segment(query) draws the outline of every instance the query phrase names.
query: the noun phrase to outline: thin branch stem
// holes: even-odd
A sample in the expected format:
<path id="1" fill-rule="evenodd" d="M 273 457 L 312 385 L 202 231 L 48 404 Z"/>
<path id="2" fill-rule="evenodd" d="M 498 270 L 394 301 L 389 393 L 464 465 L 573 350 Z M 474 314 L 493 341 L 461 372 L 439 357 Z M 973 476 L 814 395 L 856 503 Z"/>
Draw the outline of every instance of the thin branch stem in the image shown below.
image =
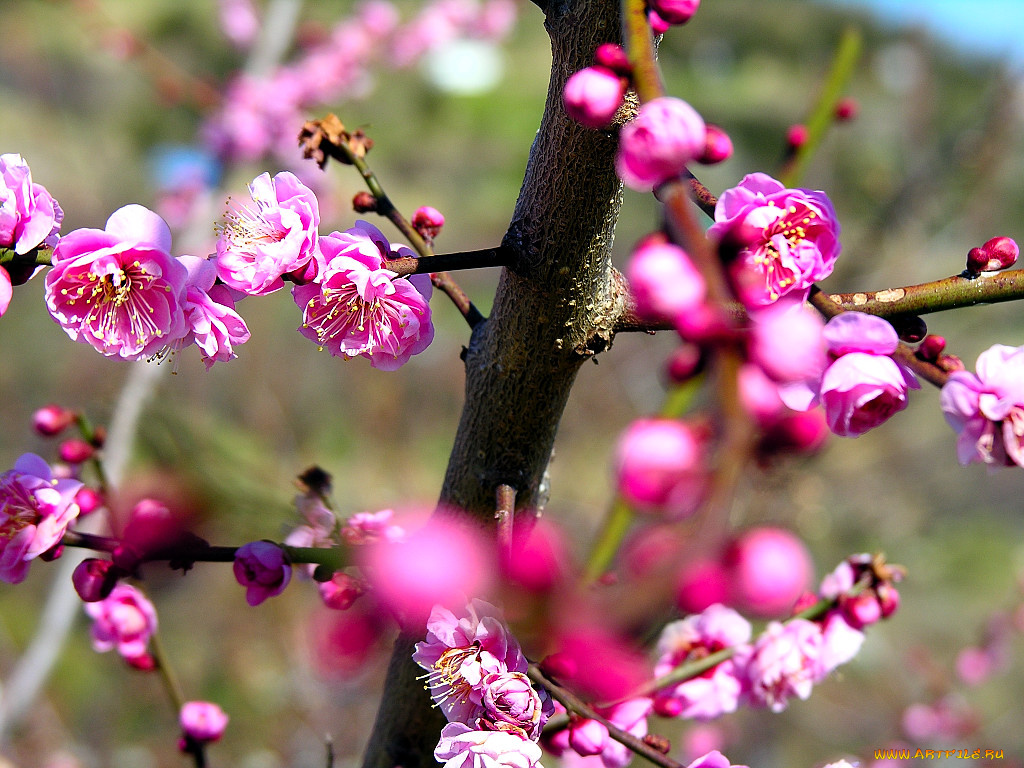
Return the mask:
<path id="1" fill-rule="evenodd" d="M 497 523 L 497 537 L 500 551 L 507 556 L 511 556 L 513 537 L 513 531 L 515 511 L 515 505 L 517 492 L 515 488 L 507 484 L 500 484 L 496 490 L 496 511 L 495 516 Z"/>
<path id="2" fill-rule="evenodd" d="M 475 327 L 485 319 L 459 285 L 455 282 L 447 271 L 431 273 L 430 278 L 433 286 L 447 295 L 467 322 L 471 329 Z"/>
<path id="3" fill-rule="evenodd" d="M 433 254 L 417 257 L 400 257 L 387 260 L 387 268 L 400 276 L 471 269 L 510 266 L 514 256 L 507 248 L 499 247 L 444 254 Z"/>
<path id="4" fill-rule="evenodd" d="M 648 21 L 646 0 L 623 0 L 622 11 L 623 36 L 633 69 L 633 84 L 641 103 L 663 96 L 665 89 L 657 63 L 652 32 Z"/>

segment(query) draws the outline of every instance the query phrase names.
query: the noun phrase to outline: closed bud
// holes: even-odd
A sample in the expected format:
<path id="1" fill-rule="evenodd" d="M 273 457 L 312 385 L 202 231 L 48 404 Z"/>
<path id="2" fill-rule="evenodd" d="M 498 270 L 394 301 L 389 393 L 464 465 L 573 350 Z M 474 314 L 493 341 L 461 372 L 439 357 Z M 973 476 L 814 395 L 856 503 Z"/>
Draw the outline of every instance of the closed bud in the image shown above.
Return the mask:
<path id="1" fill-rule="evenodd" d="M 787 130 L 786 139 L 786 143 L 787 147 L 790 152 L 797 150 L 807 142 L 809 135 L 807 127 L 802 124 L 794 124 Z"/>
<path id="2" fill-rule="evenodd" d="M 880 620 L 882 616 L 881 604 L 873 591 L 865 591 L 855 596 L 841 595 L 839 599 L 839 607 L 846 622 L 855 629 L 861 629 Z"/>
<path id="3" fill-rule="evenodd" d="M 896 331 L 900 340 L 913 344 L 922 340 L 927 334 L 927 326 L 925 322 L 921 317 L 914 315 L 903 315 L 889 318 L 890 323 Z"/>
<path id="4" fill-rule="evenodd" d="M 850 121 L 856 118 L 859 111 L 859 105 L 857 101 L 850 97 L 845 97 L 838 101 L 835 108 L 835 120 L 842 122 Z"/>
<path id="5" fill-rule="evenodd" d="M 922 341 L 914 355 L 925 362 L 936 362 L 946 346 L 946 340 L 940 336 L 929 334 Z"/>
<path id="6" fill-rule="evenodd" d="M 138 656 L 126 657 L 125 661 L 134 669 L 145 672 L 150 672 L 156 670 L 157 666 L 155 658 L 147 653 Z"/>
<path id="7" fill-rule="evenodd" d="M 49 404 L 37 410 L 33 416 L 33 427 L 37 434 L 47 437 L 55 436 L 74 423 L 76 416 L 75 412 L 55 404 Z"/>
<path id="8" fill-rule="evenodd" d="M 93 446 L 87 442 L 79 438 L 75 438 L 64 441 L 60 444 L 58 452 L 61 460 L 70 464 L 80 464 L 85 462 L 92 458 L 95 452 Z"/>
<path id="9" fill-rule="evenodd" d="M 353 210 L 358 213 L 376 212 L 377 208 L 377 201 L 374 195 L 366 191 L 360 191 L 353 196 L 352 203 Z"/>
<path id="10" fill-rule="evenodd" d="M 700 163 L 706 165 L 713 165 L 727 160 L 733 154 L 733 144 L 727 133 L 718 126 L 707 123 L 705 145 L 703 152 L 696 160 Z"/>
<path id="11" fill-rule="evenodd" d="M 662 35 L 673 25 L 664 19 L 654 10 L 651 8 L 648 12 L 648 22 L 654 34 Z"/>
<path id="12" fill-rule="evenodd" d="M 566 83 L 563 93 L 563 100 L 566 111 L 570 118 L 589 128 L 605 128 L 611 123 L 624 98 L 626 86 L 622 78 L 612 70 L 602 66 L 591 66 L 574 73 Z"/>
<path id="13" fill-rule="evenodd" d="M 987 241 L 981 248 L 989 257 L 984 271 L 992 271 L 1004 269 L 1014 265 L 1019 255 L 1019 248 L 1015 241 L 1008 237 L 996 237 Z"/>
<path id="14" fill-rule="evenodd" d="M 690 20 L 699 8 L 700 0 L 649 0 L 648 5 L 663 21 L 671 25 L 679 25 L 684 24 Z"/>
<path id="15" fill-rule="evenodd" d="M 622 47 L 613 43 L 603 43 L 595 50 L 594 61 L 595 65 L 604 67 L 623 77 L 630 77 L 632 74 L 632 66 L 626 53 Z"/>
<path id="16" fill-rule="evenodd" d="M 666 737 L 656 734 L 648 733 L 642 739 L 644 743 L 661 753 L 667 755 L 671 748 L 671 742 Z"/>
<path id="17" fill-rule="evenodd" d="M 93 512 L 103 504 L 103 499 L 100 493 L 96 490 L 88 486 L 84 486 L 75 494 L 75 502 L 79 508 L 79 517 L 83 517 Z"/>
<path id="18" fill-rule="evenodd" d="M 882 582 L 875 587 L 875 591 L 881 611 L 881 618 L 887 618 L 893 614 L 898 608 L 900 604 L 900 594 L 894 585 L 889 582 Z"/>
<path id="19" fill-rule="evenodd" d="M 445 222 L 444 216 L 435 208 L 428 206 L 422 206 L 414 212 L 411 222 L 413 227 L 428 243 L 432 243 L 440 232 Z"/>
<path id="20" fill-rule="evenodd" d="M 101 601 L 109 595 L 122 572 L 114 566 L 111 561 L 94 558 L 86 558 L 76 567 L 72 575 L 72 582 L 76 592 L 83 601 L 88 603 Z"/>

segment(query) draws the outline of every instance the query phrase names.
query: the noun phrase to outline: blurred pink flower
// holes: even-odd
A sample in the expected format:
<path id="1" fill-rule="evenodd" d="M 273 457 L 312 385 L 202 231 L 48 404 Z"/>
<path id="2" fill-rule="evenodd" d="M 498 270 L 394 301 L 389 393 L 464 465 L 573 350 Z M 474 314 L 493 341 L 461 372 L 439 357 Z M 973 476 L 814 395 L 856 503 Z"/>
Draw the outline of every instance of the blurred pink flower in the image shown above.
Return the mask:
<path id="1" fill-rule="evenodd" d="M 403 539 L 406 534 L 405 529 L 393 521 L 394 513 L 390 508 L 375 513 L 365 512 L 354 514 L 347 518 L 341 528 L 340 536 L 345 542 L 355 545 L 367 544 L 379 541 L 392 542 L 397 542 Z"/>
<path id="2" fill-rule="evenodd" d="M 230 287 L 251 295 L 264 295 L 283 288 L 282 275 L 302 270 L 304 278 L 311 279 L 315 274 L 315 262 L 311 263 L 316 250 L 320 218 L 318 202 L 313 192 L 292 173 L 284 171 L 271 178 L 269 173 L 260 174 L 248 187 L 254 205 L 237 208 L 227 216 L 217 242 L 217 276 Z"/>
<path id="3" fill-rule="evenodd" d="M 677 316 L 690 311 L 703 302 L 706 294 L 706 283 L 684 250 L 675 244 L 649 239 L 641 242 L 633 252 L 626 269 L 631 291 L 636 301 L 638 315 L 651 319 L 674 320 Z"/>
<path id="4" fill-rule="evenodd" d="M 166 223 L 155 213 L 140 205 L 130 205 L 113 212 L 104 230 L 80 229 L 63 236 L 54 248 L 52 268 L 45 277 L 45 295 L 50 314 L 73 340 L 89 344 L 105 355 L 130 360 L 140 360 L 160 354 L 187 333 L 183 309 L 187 271 L 179 262 L 170 256 L 171 236 Z"/>
<path id="5" fill-rule="evenodd" d="M 57 479 L 48 464 L 40 457 L 31 453 L 25 453 L 16 461 L 13 468 L 0 475 L 0 580 L 10 583 L 19 583 L 26 578 L 31 561 L 59 544 L 67 528 L 79 516 L 79 508 L 75 501 L 76 493 L 84 486 L 81 482 L 71 479 Z"/>
<path id="6" fill-rule="evenodd" d="M 635 119 L 624 124 L 620 132 L 616 168 L 618 174 L 627 186 L 637 191 L 647 192 L 682 173 L 687 164 L 702 154 L 706 145 L 706 131 L 703 119 L 687 102 L 673 97 L 659 97 L 646 102 L 641 106 Z"/>
<path id="7" fill-rule="evenodd" d="M 865 638 L 864 633 L 850 625 L 840 611 L 830 611 L 822 623 L 822 644 L 819 662 L 820 667 L 818 677 L 823 678 L 840 665 L 844 664 L 853 659 L 860 650 Z"/>
<path id="8" fill-rule="evenodd" d="M 293 287 L 293 297 L 303 313 L 303 322 L 299 330 L 302 335 L 327 349 L 332 355 L 345 358 L 360 356 L 367 357 L 374 368 L 394 371 L 428 346 L 434 337 L 429 301 L 431 287 L 428 275 L 415 275 L 408 279 L 399 277 L 386 267 L 386 258 L 413 254 L 407 247 L 392 247 L 380 231 L 366 222 L 360 221 L 351 229 L 319 238 L 323 262 L 315 283 Z"/>
<path id="9" fill-rule="evenodd" d="M 647 718 L 652 708 L 652 700 L 643 696 L 626 700 L 608 707 L 595 707 L 596 711 L 621 729 L 640 739 L 648 734 Z M 626 746 L 609 737 L 600 753 L 588 756 L 584 756 L 571 749 L 564 752 L 560 757 L 564 768 L 624 768 L 631 762 L 634 755 Z"/>
<path id="10" fill-rule="evenodd" d="M 148 658 L 147 646 L 150 638 L 157 628 L 157 618 L 155 609 L 150 601 L 135 587 L 123 583 L 115 586 L 108 597 L 98 602 L 86 603 L 84 607 L 88 615 L 93 619 L 92 632 L 93 648 L 100 653 L 114 649 L 129 662 Z"/>
<path id="11" fill-rule="evenodd" d="M 221 30 L 229 41 L 236 47 L 245 50 L 255 42 L 260 30 L 260 21 L 251 0 L 218 0 L 218 19 Z"/>
<path id="12" fill-rule="evenodd" d="M 803 619 L 792 619 L 788 623 L 770 622 L 764 631 L 755 642 L 745 665 L 750 699 L 754 705 L 768 707 L 774 712 L 785 710 L 790 698 L 795 697 L 805 700 L 810 696 L 814 684 L 819 678 L 822 633 L 819 624 Z"/>
<path id="13" fill-rule="evenodd" d="M 741 533 L 727 548 L 723 562 L 729 575 L 731 601 L 740 607 L 764 617 L 778 617 L 788 613 L 798 598 L 810 585 L 814 570 L 810 555 L 802 541 L 790 531 L 774 527 L 757 527 Z"/>
<path id="14" fill-rule="evenodd" d="M 233 570 L 235 577 L 239 584 L 246 588 L 246 601 L 251 606 L 258 605 L 270 597 L 278 595 L 287 587 L 292 575 L 292 567 L 284 550 L 278 545 L 268 541 L 258 541 L 248 543 L 238 548 L 234 558 Z"/>
<path id="15" fill-rule="evenodd" d="M 189 701 L 182 705 L 179 715 L 179 723 L 183 733 L 186 737 L 200 743 L 205 743 L 215 741 L 221 738 L 227 726 L 229 718 L 217 704 L 205 701 Z"/>
<path id="16" fill-rule="evenodd" d="M 804 300 L 812 283 L 825 278 L 831 273 L 841 247 L 838 239 L 840 226 L 831 202 L 823 192 L 803 189 L 788 189 L 766 174 L 756 173 L 745 176 L 738 186 L 725 191 L 720 197 L 715 209 L 715 222 L 708 231 L 710 235 L 718 238 L 724 248 L 737 249 L 728 268 L 738 297 L 749 308 L 765 306 L 790 293 Z"/>
<path id="17" fill-rule="evenodd" d="M 750 313 L 752 324 L 750 339 L 750 357 L 774 380 L 781 383 L 806 382 L 817 381 L 828 364 L 825 341 L 823 336 L 824 322 L 819 314 L 802 303 L 783 301 Z"/>
<path id="18" fill-rule="evenodd" d="M 618 490 L 625 500 L 643 512 L 662 512 L 674 519 L 684 518 L 692 513 L 700 503 L 707 485 L 707 469 L 704 438 L 692 427 L 681 421 L 661 417 L 635 420 L 621 435 L 616 448 L 615 469 Z"/>
<path id="19" fill-rule="evenodd" d="M 58 204 L 43 186 L 32 181 L 30 167 L 19 154 L 0 154 L 0 247 L 11 248 L 18 254 L 24 254 L 39 245 L 54 246 L 63 218 L 63 212 Z"/>
<path id="20" fill-rule="evenodd" d="M 438 744 L 434 751 L 434 758 L 446 768 L 531 768 L 539 764 L 542 754 L 540 747 L 533 741 L 526 739 L 514 732 L 483 730 L 474 730 L 461 722 L 451 722 L 444 727 Z"/>
<path id="21" fill-rule="evenodd" d="M 626 91 L 626 82 L 618 74 L 603 66 L 590 66 L 576 72 L 567 80 L 563 93 L 563 100 L 566 111 L 570 118 L 588 128 L 600 129 L 609 126 L 624 98 Z"/>
<path id="22" fill-rule="evenodd" d="M 674 25 L 686 24 L 699 8 L 700 0 L 652 0 L 649 4 L 659 17 L 668 23 Z"/>
<path id="23" fill-rule="evenodd" d="M 957 434 L 957 458 L 962 465 L 980 461 L 993 468 L 1013 465 L 1024 466 L 1024 346 L 1015 348 L 1003 345 L 995 345 L 979 355 L 976 365 L 976 373 L 956 371 L 951 374 L 940 395 L 940 403 L 947 421 Z"/>

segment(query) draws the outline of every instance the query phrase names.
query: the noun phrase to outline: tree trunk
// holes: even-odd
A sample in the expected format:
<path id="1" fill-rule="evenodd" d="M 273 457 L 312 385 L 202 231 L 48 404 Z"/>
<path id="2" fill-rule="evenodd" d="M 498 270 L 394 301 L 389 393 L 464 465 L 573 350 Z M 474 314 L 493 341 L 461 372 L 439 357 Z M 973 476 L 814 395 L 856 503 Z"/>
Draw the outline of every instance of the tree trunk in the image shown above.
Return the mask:
<path id="1" fill-rule="evenodd" d="M 547 4 L 545 25 L 552 43 L 552 67 L 545 111 L 530 156 L 521 192 L 504 243 L 516 256 L 513 266 L 503 270 L 490 317 L 475 328 L 465 357 L 466 399 L 440 498 L 440 505 L 456 507 L 486 524 L 494 519 L 496 487 L 503 482 L 517 489 L 517 508 L 539 509 L 545 501 L 545 475 L 560 418 L 580 364 L 610 343 L 612 323 L 624 309 L 624 293 L 609 258 L 621 197 L 621 185 L 614 172 L 615 136 L 583 128 L 566 117 L 561 94 L 568 76 L 591 63 L 594 50 L 601 42 L 620 41 L 621 27 L 617 0 L 569 0 Z M 364 768 L 418 768 L 437 765 L 432 754 L 445 721 L 417 678 L 422 672 L 411 660 L 413 645 L 423 637 L 403 635 L 396 641 L 376 722 L 364 760 Z"/>

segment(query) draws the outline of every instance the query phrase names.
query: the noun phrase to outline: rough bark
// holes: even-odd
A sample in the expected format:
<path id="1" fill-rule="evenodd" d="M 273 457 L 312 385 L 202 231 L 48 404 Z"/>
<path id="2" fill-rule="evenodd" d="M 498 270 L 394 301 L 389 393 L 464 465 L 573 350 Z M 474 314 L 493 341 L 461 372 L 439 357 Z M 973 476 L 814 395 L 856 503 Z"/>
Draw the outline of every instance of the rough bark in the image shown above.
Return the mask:
<path id="1" fill-rule="evenodd" d="M 617 0 L 568 0 L 545 3 L 546 25 L 552 44 L 552 69 L 545 109 L 504 245 L 515 253 L 514 265 L 503 271 L 490 317 L 475 328 L 465 357 L 466 399 L 441 494 L 441 507 L 454 506 L 487 525 L 494 517 L 496 487 L 504 482 L 517 490 L 517 508 L 542 507 L 545 494 L 544 479 L 561 415 L 580 364 L 611 341 L 611 327 L 625 306 L 617 275 L 609 259 L 622 188 L 614 172 L 615 137 L 610 133 L 584 129 L 567 118 L 560 100 L 564 84 L 570 74 L 590 64 L 596 45 L 621 38 Z M 432 706 L 410 657 L 417 637 L 402 635 L 396 642 L 377 718 L 364 761 L 365 768 L 417 768 L 436 765 L 432 753 L 445 719 Z"/>

